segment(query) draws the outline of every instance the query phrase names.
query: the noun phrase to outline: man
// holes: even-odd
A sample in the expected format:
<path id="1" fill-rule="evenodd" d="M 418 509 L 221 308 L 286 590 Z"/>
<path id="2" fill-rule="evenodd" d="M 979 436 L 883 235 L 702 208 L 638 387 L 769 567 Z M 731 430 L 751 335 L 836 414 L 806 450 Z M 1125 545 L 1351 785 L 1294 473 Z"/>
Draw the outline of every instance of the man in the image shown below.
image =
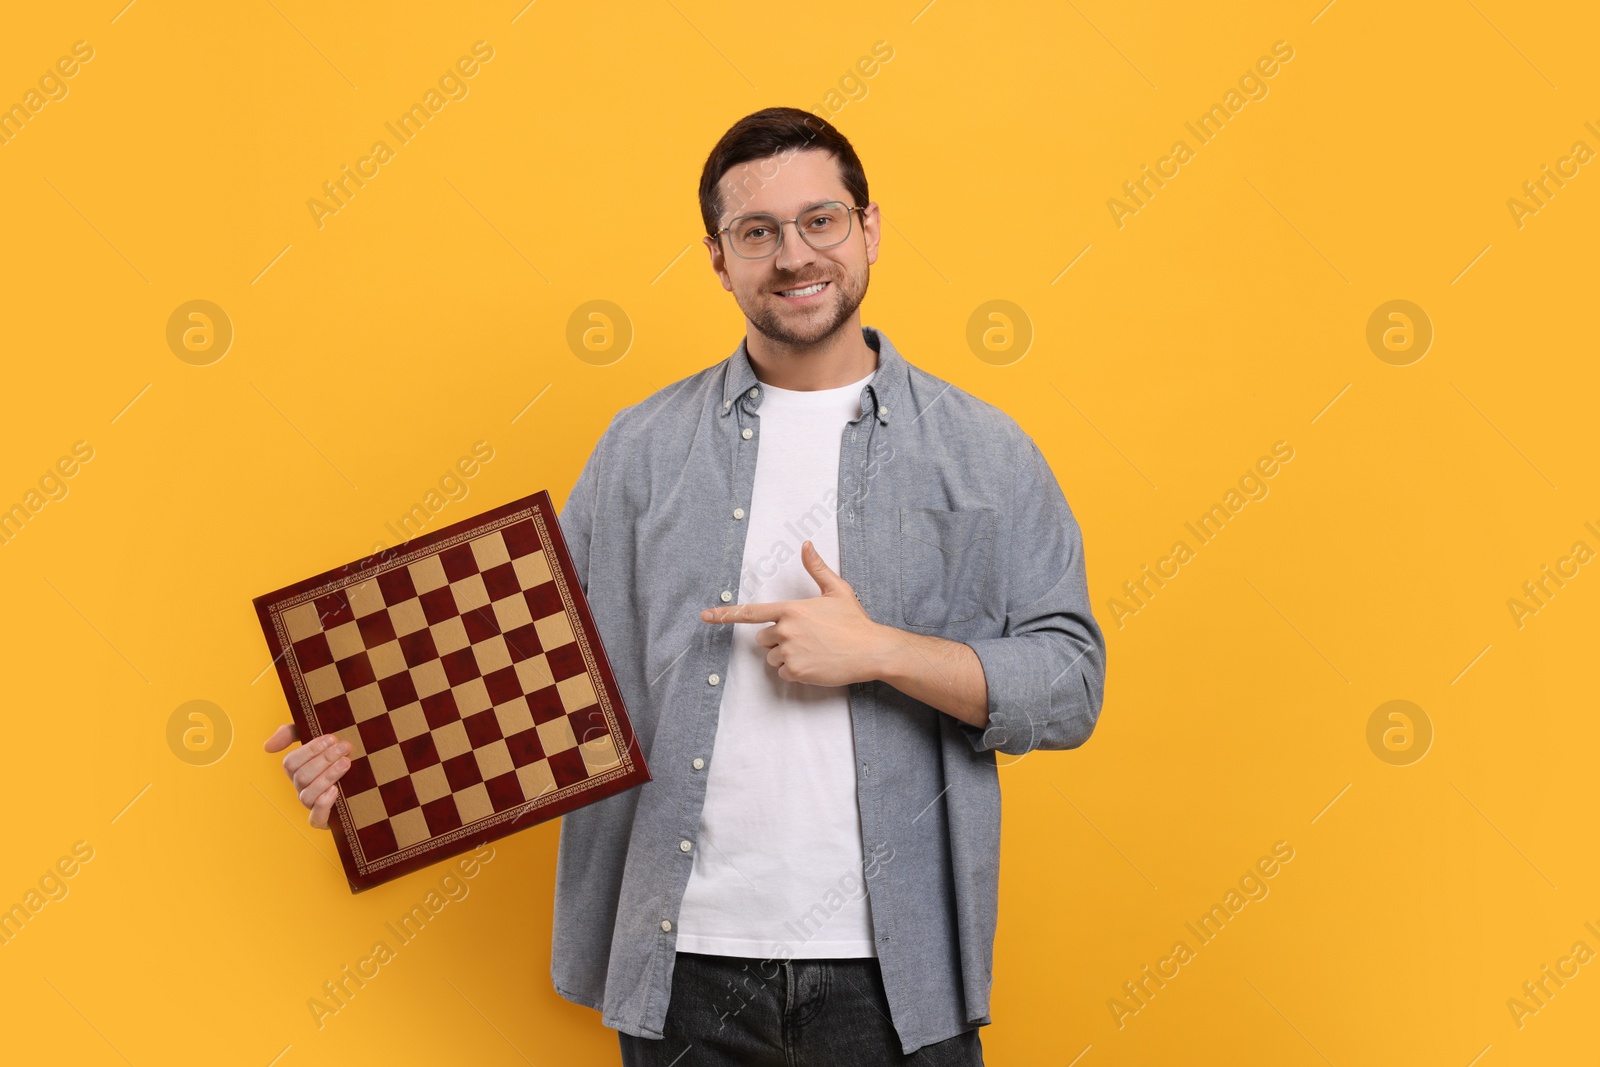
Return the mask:
<path id="1" fill-rule="evenodd" d="M 856 152 L 834 127 L 801 110 L 771 107 L 736 122 L 708 156 L 699 187 L 711 267 L 746 316 L 746 336 L 731 356 L 616 413 L 560 511 L 560 523 L 654 780 L 563 816 L 560 832 L 551 975 L 558 994 L 596 1009 L 618 1033 L 624 1065 L 983 1063 L 978 1028 L 988 1023 L 998 884 L 1000 795 L 995 753 L 1076 748 L 1090 736 L 1102 706 L 1106 643 L 1088 604 L 1081 530 L 1035 442 L 1006 414 L 907 362 L 882 331 L 861 326 L 860 311 L 882 224 Z M 319 750 L 289 769 L 314 820 L 334 801 L 339 756 Z"/>

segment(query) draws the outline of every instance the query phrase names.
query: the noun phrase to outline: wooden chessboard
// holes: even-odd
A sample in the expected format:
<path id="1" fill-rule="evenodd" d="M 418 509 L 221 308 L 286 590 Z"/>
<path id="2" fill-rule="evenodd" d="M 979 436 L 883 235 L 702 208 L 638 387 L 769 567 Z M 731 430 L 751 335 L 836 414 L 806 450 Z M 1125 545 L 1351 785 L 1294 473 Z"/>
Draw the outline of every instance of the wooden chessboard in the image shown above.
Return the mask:
<path id="1" fill-rule="evenodd" d="M 547 492 L 540 492 L 260 597 L 254 603 L 303 744 L 331 731 L 352 745 L 351 766 L 340 780 L 330 827 L 354 893 L 651 780 Z"/>

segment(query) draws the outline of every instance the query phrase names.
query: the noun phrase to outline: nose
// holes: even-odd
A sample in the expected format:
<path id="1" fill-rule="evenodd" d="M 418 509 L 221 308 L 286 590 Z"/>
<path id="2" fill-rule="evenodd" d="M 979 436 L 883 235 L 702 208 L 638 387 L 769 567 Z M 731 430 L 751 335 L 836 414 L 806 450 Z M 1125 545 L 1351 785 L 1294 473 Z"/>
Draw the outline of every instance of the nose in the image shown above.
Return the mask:
<path id="1" fill-rule="evenodd" d="M 780 231 L 785 227 L 793 227 L 793 237 L 783 232 L 779 250 L 775 257 L 777 269 L 791 273 L 803 268 L 818 258 L 818 253 L 801 235 L 797 219 L 789 222 L 780 224 Z"/>

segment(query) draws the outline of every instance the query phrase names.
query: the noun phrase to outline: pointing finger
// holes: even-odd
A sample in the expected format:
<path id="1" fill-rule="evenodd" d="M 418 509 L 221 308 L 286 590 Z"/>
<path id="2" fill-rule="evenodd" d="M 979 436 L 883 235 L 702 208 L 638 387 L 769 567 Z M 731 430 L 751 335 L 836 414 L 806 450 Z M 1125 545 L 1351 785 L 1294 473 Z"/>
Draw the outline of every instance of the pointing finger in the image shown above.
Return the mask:
<path id="1" fill-rule="evenodd" d="M 775 622 L 780 618 L 786 606 L 786 602 L 774 602 L 770 603 L 744 604 L 720 608 L 707 608 L 701 612 L 701 620 L 712 623 L 752 623 Z"/>

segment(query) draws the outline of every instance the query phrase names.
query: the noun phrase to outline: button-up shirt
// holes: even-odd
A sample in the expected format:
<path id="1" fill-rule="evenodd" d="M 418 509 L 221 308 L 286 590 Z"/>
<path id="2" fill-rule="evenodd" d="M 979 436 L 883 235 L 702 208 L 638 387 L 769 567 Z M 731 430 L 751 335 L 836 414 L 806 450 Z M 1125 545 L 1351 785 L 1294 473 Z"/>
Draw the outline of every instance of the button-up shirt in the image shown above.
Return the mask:
<path id="1" fill-rule="evenodd" d="M 905 1054 L 990 1021 L 993 943 L 997 923 L 1001 799 L 995 754 L 1076 748 L 1090 737 L 1102 706 L 1107 647 L 1088 600 L 1082 533 L 1053 473 L 1030 435 L 999 409 L 906 361 L 883 332 L 865 326 L 862 337 L 878 354 L 878 368 L 861 393 L 861 413 L 843 429 L 837 495 L 829 502 L 838 522 L 839 571 L 871 618 L 890 627 L 966 643 L 978 657 L 987 687 L 988 724 L 978 729 L 874 679 L 848 685 L 871 924 L 892 1020 Z M 760 435 L 761 388 L 743 340 L 731 356 L 616 413 L 592 452 L 558 518 L 653 780 L 562 816 L 556 880 L 551 975 L 559 995 L 601 1011 L 604 1025 L 641 1037 L 662 1038 L 675 960 L 676 917 L 691 871 L 735 625 L 705 623 L 699 612 L 738 595 Z"/>

